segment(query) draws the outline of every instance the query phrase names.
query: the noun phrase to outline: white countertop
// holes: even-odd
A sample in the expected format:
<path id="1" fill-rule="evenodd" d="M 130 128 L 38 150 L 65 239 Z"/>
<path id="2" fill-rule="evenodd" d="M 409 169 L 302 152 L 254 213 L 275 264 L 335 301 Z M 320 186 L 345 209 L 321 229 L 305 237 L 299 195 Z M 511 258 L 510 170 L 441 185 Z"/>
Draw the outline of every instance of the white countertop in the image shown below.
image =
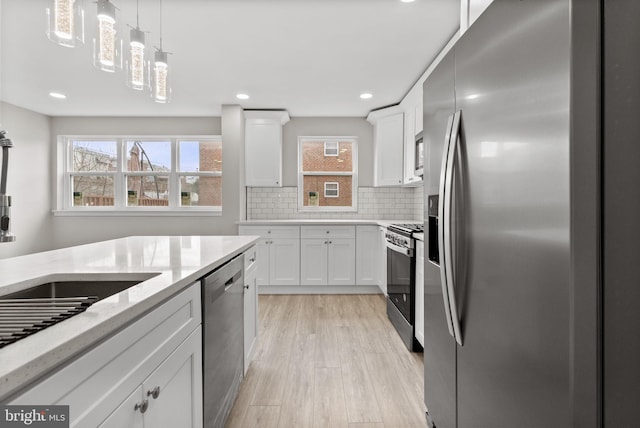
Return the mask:
<path id="1" fill-rule="evenodd" d="M 422 223 L 421 221 L 413 220 L 386 220 L 364 219 L 284 219 L 282 220 L 246 220 L 237 222 L 237 224 L 250 226 L 253 225 L 379 225 L 385 227 L 391 224 L 412 223 Z"/>
<path id="2" fill-rule="evenodd" d="M 99 301 L 89 307 L 86 311 L 0 349 L 0 400 L 47 373 L 73 356 L 83 351 L 106 336 L 120 329 L 136 318 L 164 301 L 220 265 L 246 250 L 256 242 L 258 236 L 137 236 L 95 243 L 0 260 L 0 295 L 15 292 L 43 282 L 70 280 L 105 280 L 116 279 L 144 281 L 126 290 Z"/>

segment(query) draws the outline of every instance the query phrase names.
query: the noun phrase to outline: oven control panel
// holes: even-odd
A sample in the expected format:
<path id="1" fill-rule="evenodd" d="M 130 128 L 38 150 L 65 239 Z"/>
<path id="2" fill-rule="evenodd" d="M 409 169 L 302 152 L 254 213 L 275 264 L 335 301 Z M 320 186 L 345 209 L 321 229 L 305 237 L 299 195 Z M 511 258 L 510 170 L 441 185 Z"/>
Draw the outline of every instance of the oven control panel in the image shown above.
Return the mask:
<path id="1" fill-rule="evenodd" d="M 385 237 L 387 241 L 397 246 L 407 248 L 412 248 L 412 238 L 407 237 L 387 230 Z"/>

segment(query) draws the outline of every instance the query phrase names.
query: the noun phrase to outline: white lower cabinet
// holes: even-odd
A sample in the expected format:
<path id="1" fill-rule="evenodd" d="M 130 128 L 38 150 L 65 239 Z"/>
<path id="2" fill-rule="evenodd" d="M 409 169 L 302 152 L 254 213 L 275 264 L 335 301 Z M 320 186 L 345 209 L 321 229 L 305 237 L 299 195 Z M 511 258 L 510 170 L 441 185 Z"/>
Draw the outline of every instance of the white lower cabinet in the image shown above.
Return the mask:
<path id="1" fill-rule="evenodd" d="M 300 228 L 296 226 L 250 226 L 240 225 L 239 230 L 239 235 L 256 235 L 262 237 L 256 244 L 257 253 L 256 282 L 259 287 L 266 286 L 288 286 L 300 284 Z"/>
<path id="2" fill-rule="evenodd" d="M 200 282 L 196 282 L 185 290 L 16 397 L 10 404 L 62 404 L 70 406 L 70 427 L 167 427 L 202 428 L 202 356 Z"/>
<path id="3" fill-rule="evenodd" d="M 356 270 L 355 233 L 355 226 L 301 226 L 301 244 L 300 264 L 301 285 L 311 286 L 316 285 L 355 285 Z"/>
<path id="4" fill-rule="evenodd" d="M 379 277 L 380 273 L 379 262 L 379 248 L 380 242 L 378 226 L 374 225 L 358 225 L 356 228 L 356 285 L 379 285 Z"/>
<path id="5" fill-rule="evenodd" d="M 416 239 L 416 272 L 415 279 L 416 277 L 415 304 L 415 337 L 424 348 L 424 242 Z"/>
<path id="6" fill-rule="evenodd" d="M 201 377 L 194 379 L 194 373 L 199 372 L 202 364 L 200 349 L 202 341 L 201 327 L 198 327 L 137 389 L 98 427 L 103 428 L 146 427 L 192 427 L 201 426 L 202 405 L 195 405 L 201 397 L 201 391 L 202 386 Z"/>
<path id="7" fill-rule="evenodd" d="M 380 226 L 378 228 L 378 235 L 379 241 L 377 249 L 378 249 L 378 254 L 376 258 L 377 262 L 378 270 L 378 285 L 380 289 L 385 296 L 387 295 L 387 261 L 386 232 L 386 227 Z"/>
<path id="8" fill-rule="evenodd" d="M 245 252 L 244 259 L 245 263 L 244 282 L 245 282 L 244 289 L 244 373 L 247 373 L 254 351 L 258 333 L 258 315 L 257 284 L 256 278 L 259 250 L 254 246 Z"/>

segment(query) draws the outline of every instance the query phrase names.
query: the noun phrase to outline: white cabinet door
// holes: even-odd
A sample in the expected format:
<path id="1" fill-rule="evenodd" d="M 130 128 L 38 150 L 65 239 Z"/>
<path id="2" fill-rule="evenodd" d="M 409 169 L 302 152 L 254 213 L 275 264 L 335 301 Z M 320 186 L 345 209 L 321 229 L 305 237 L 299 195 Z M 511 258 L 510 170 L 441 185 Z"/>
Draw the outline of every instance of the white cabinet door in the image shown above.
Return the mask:
<path id="1" fill-rule="evenodd" d="M 317 239 L 302 239 L 300 251 L 300 265 L 301 285 L 313 286 L 318 285 L 327 285 L 327 253 L 328 239 Z"/>
<path id="2" fill-rule="evenodd" d="M 379 280 L 378 284 L 382 292 L 386 297 L 387 293 L 387 252 L 385 235 L 386 235 L 386 227 L 378 227 L 379 235 L 379 250 L 377 258 L 378 268 L 379 268 L 378 275 Z"/>
<path id="3" fill-rule="evenodd" d="M 257 263 L 256 265 L 255 276 L 257 286 L 262 286 L 269 285 L 269 260 L 270 258 L 269 253 L 270 247 L 268 238 L 262 238 L 257 241 L 255 246 Z"/>
<path id="4" fill-rule="evenodd" d="M 380 271 L 379 264 L 379 237 L 378 226 L 361 225 L 356 227 L 356 285 L 379 285 L 379 275 Z"/>
<path id="5" fill-rule="evenodd" d="M 245 185 L 249 187 L 282 187 L 282 124 L 278 121 L 270 119 L 252 118 L 247 118 L 245 124 Z"/>
<path id="6" fill-rule="evenodd" d="M 270 285 L 299 285 L 300 281 L 300 240 L 297 238 L 293 239 L 289 238 L 271 238 L 269 241 L 269 281 Z"/>
<path id="7" fill-rule="evenodd" d="M 416 295 L 415 304 L 415 336 L 419 343 L 424 347 L 424 245 L 423 241 L 416 240 L 416 286 L 415 297 Z"/>
<path id="8" fill-rule="evenodd" d="M 374 180 L 374 186 L 394 186 L 403 184 L 404 137 L 404 114 L 402 112 L 379 118 L 375 121 L 374 129 L 374 145 L 375 149 Z"/>
<path id="9" fill-rule="evenodd" d="M 327 283 L 330 285 L 355 285 L 355 241 L 351 238 L 330 238 L 328 244 Z"/>
<path id="10" fill-rule="evenodd" d="M 144 404 L 145 412 L 148 408 L 148 399 L 145 405 L 144 400 L 142 387 L 138 387 L 105 421 L 98 426 L 98 428 L 144 428 L 142 410 L 139 406 Z"/>
<path id="11" fill-rule="evenodd" d="M 249 272 L 245 272 L 244 307 L 244 374 L 246 375 L 254 352 L 258 329 L 257 326 L 257 313 L 258 309 L 257 298 L 257 287 L 255 274 L 256 270 L 254 266 Z"/>
<path id="12" fill-rule="evenodd" d="M 180 427 L 187 428 L 201 428 L 203 423 L 202 416 L 202 359 L 201 346 L 202 340 L 201 327 L 198 327 L 149 377 L 142 385 L 144 397 L 149 400 L 149 406 L 144 415 L 144 428 Z"/>

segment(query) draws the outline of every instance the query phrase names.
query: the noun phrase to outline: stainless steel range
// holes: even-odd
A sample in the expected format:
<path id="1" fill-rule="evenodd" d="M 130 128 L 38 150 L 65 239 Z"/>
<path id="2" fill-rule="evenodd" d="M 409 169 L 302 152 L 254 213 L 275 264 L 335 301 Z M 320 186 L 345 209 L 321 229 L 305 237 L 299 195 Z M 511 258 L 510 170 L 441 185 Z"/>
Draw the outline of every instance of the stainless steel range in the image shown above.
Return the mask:
<path id="1" fill-rule="evenodd" d="M 414 331 L 415 319 L 415 271 L 416 267 L 415 246 L 415 234 L 423 232 L 423 224 L 393 224 L 388 227 L 386 234 L 387 258 L 387 313 L 390 320 L 403 341 L 410 351 L 419 351 L 423 349 L 415 337 Z"/>

